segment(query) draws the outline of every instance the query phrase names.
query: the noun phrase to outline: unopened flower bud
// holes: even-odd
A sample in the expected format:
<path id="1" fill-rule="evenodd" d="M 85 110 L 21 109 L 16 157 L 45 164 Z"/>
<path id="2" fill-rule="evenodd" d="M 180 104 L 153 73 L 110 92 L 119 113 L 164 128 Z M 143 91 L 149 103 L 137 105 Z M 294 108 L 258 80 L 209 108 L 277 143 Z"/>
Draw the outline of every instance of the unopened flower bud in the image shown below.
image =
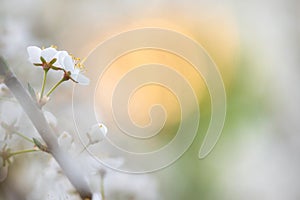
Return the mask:
<path id="1" fill-rule="evenodd" d="M 107 130 L 107 128 L 104 124 L 100 123 L 98 124 L 96 124 L 91 127 L 87 134 L 87 136 L 89 140 L 90 144 L 94 144 L 99 142 L 106 136 L 108 128 Z"/>
<path id="2" fill-rule="evenodd" d="M 67 132 L 64 131 L 58 138 L 58 144 L 62 147 L 66 149 L 70 149 L 74 141 L 73 137 Z"/>
<path id="3" fill-rule="evenodd" d="M 47 96 L 43 96 L 40 100 L 40 93 L 37 93 L 36 95 L 37 101 L 40 107 L 43 107 L 50 99 L 51 98 Z"/>
<path id="4" fill-rule="evenodd" d="M 51 112 L 47 111 L 44 110 L 43 112 L 46 119 L 49 125 L 53 126 L 51 127 L 56 127 L 57 125 L 57 119 L 56 118 Z"/>

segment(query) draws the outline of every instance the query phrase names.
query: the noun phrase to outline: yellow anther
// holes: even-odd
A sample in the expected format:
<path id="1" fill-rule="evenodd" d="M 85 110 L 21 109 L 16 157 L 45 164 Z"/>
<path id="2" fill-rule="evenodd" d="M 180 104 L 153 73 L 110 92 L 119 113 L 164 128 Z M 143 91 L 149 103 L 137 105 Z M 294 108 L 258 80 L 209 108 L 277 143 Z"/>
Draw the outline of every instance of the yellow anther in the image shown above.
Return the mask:
<path id="1" fill-rule="evenodd" d="M 75 67 L 79 68 L 80 70 L 84 70 L 85 68 L 85 67 L 81 62 L 77 62 L 75 65 Z"/>
<path id="2" fill-rule="evenodd" d="M 55 45 L 51 45 L 50 47 L 55 49 L 59 48 Z"/>

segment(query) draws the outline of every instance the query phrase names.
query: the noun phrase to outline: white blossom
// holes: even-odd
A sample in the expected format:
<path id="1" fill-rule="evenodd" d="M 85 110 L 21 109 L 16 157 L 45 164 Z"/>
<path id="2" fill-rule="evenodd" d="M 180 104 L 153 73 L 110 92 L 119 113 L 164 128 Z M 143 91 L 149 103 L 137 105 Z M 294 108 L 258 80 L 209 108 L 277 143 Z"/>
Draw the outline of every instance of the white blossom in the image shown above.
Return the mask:
<path id="1" fill-rule="evenodd" d="M 82 73 L 81 75 L 82 69 L 79 67 L 83 66 L 78 62 L 78 60 L 74 58 L 66 51 L 58 51 L 54 48 L 53 47 L 49 47 L 45 49 L 40 49 L 39 47 L 33 46 L 28 46 L 27 51 L 29 56 L 29 60 L 32 64 L 45 67 L 49 67 L 46 69 L 53 67 L 57 67 L 63 69 L 67 75 L 68 76 L 74 81 L 82 85 L 88 85 L 89 83 L 89 79 L 85 76 Z M 45 60 L 48 65 L 52 60 L 52 66 L 44 66 L 45 63 L 42 62 L 41 57 Z M 56 59 L 55 63 L 52 59 Z"/>
<path id="2" fill-rule="evenodd" d="M 57 59 L 57 57 L 56 57 L 58 52 L 55 48 L 51 47 L 50 47 L 43 49 L 38 48 L 40 47 L 33 46 L 29 46 L 27 49 L 27 50 L 29 57 L 29 61 L 33 64 L 43 64 L 41 60 L 41 56 L 48 64 L 51 61 L 55 58 Z M 57 62 L 53 63 L 54 65 L 59 61 L 55 61 Z"/>
<path id="3" fill-rule="evenodd" d="M 74 189 L 73 187 L 68 180 L 63 174 L 60 167 L 53 157 L 51 158 L 45 167 L 41 169 L 35 178 L 34 185 L 34 187 L 26 199 L 31 200 L 45 199 L 50 200 L 55 200 L 62 199 L 66 200 L 71 199 L 78 200 L 80 199 L 75 197 L 74 194 Z M 48 186 L 51 185 L 51 187 Z"/>
<path id="4" fill-rule="evenodd" d="M 89 83 L 89 79 L 81 73 L 82 70 L 76 64 L 76 63 L 75 59 L 70 56 L 67 51 L 60 51 L 57 56 L 58 60 L 58 67 L 60 67 L 64 69 L 68 72 L 70 73 L 71 78 L 77 82 L 82 85 L 88 85 Z"/>
<path id="5" fill-rule="evenodd" d="M 154 178 L 150 175 L 146 174 L 127 174 L 118 172 L 111 170 L 109 170 L 104 178 L 104 185 L 106 197 L 108 199 L 116 199 L 120 197 L 123 199 L 148 200 L 159 199 L 157 183 Z"/>
<path id="6" fill-rule="evenodd" d="M 22 111 L 19 105 L 14 102 L 5 101 L 7 102 L 3 102 L 0 108 L 0 130 L 3 130 L 4 132 L 4 139 L 11 139 L 13 133 L 19 130 L 19 127 L 20 119 L 22 115 Z"/>
<path id="7" fill-rule="evenodd" d="M 153 176 L 146 174 L 139 175 L 135 174 L 128 174 L 116 171 L 106 167 L 99 163 L 98 161 L 90 159 L 90 161 L 88 161 L 90 169 L 89 170 L 91 173 L 88 177 L 90 187 L 93 193 L 99 194 L 101 189 L 101 182 L 103 181 L 104 190 L 105 194 L 105 199 L 119 199 L 119 198 L 123 199 L 150 200 L 154 199 L 158 200 L 161 198 L 158 194 L 158 186 Z M 116 158 L 117 162 L 123 163 L 124 159 L 120 158 Z M 105 163 L 109 162 L 113 162 L 113 158 L 108 158 L 110 161 L 104 160 Z"/>

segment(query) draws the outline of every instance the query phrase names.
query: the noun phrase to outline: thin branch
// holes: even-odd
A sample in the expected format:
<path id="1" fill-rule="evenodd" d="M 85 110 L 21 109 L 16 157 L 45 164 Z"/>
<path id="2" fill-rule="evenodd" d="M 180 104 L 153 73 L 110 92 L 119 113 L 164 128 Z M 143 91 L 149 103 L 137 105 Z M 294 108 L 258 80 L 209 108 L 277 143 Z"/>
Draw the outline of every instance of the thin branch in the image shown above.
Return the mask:
<path id="1" fill-rule="evenodd" d="M 30 96 L 10 69 L 7 65 L 2 57 L 0 57 L 0 79 L 3 78 L 4 82 L 18 101 L 36 129 L 42 138 L 45 142 L 50 152 L 56 160 L 62 169 L 64 173 L 69 180 L 83 199 L 90 199 L 92 195 L 90 189 L 82 171 L 77 164 L 66 151 L 59 147 L 56 136 L 54 132 L 50 127 L 45 118 L 41 110 L 36 103 Z"/>

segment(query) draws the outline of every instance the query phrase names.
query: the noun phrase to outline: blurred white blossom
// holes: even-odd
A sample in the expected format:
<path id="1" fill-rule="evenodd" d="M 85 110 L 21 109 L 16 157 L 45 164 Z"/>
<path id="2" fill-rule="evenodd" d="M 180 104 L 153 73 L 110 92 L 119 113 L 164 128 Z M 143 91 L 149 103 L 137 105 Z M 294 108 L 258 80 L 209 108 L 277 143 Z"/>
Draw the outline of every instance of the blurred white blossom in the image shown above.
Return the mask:
<path id="1" fill-rule="evenodd" d="M 143 175 L 127 174 L 120 172 L 115 171 L 111 169 L 102 166 L 98 168 L 98 173 L 92 175 L 89 179 L 90 184 L 92 191 L 100 193 L 101 184 L 103 184 L 106 199 L 110 199 L 112 200 L 116 199 L 129 200 L 133 199 L 138 200 L 156 200 L 160 199 L 158 192 L 158 188 L 157 183 L 154 178 L 150 175 Z"/>
<path id="2" fill-rule="evenodd" d="M 92 200 L 102 200 L 102 198 L 101 193 L 93 193 Z"/>
<path id="3" fill-rule="evenodd" d="M 0 41 L 0 53 L 6 57 L 10 58 L 14 58 L 14 59 L 22 53 L 23 52 L 19 50 L 25 46 L 26 46 L 27 42 L 31 40 L 32 38 L 31 32 L 29 30 L 29 23 L 31 23 L 27 20 L 23 20 L 10 18 L 6 18 L 1 25 L 0 30 L 1 34 Z M 2 18 L 1 21 L 3 20 Z"/>
<path id="4" fill-rule="evenodd" d="M 74 139 L 69 133 L 64 131 L 58 138 L 58 142 L 59 146 L 65 149 L 66 150 L 70 150 L 70 151 L 74 148 L 73 144 L 74 146 Z"/>
<path id="5" fill-rule="evenodd" d="M 133 199 L 138 200 L 156 200 L 160 199 L 158 192 L 158 188 L 157 183 L 154 178 L 150 175 L 144 174 L 140 175 L 134 174 L 127 174 L 114 171 L 110 170 L 106 175 L 104 179 L 104 183 L 107 199 L 116 199 L 129 200 Z"/>
<path id="6" fill-rule="evenodd" d="M 21 107 L 15 102 L 14 102 L 7 101 L 3 102 L 0 109 L 1 109 L 0 118 L 1 121 L 6 123 L 7 124 L 11 124 L 15 122 L 19 122 L 21 116 L 23 112 L 22 111 Z"/>
<path id="7" fill-rule="evenodd" d="M 91 158 L 84 158 L 89 160 L 89 167 L 88 171 L 90 172 L 88 179 L 91 188 L 93 193 L 101 194 L 101 184 L 103 184 L 104 191 L 105 195 L 105 199 L 114 200 L 118 199 L 127 200 L 135 199 L 136 200 L 159 200 L 160 198 L 158 190 L 158 186 L 156 181 L 154 177 L 150 175 L 146 174 L 139 175 L 122 173 L 106 167 L 96 160 Z M 105 158 L 104 163 L 119 164 L 120 166 L 124 163 L 124 159 L 119 157 L 115 158 L 110 157 L 106 159 Z"/>
<path id="8" fill-rule="evenodd" d="M 42 169 L 37 175 L 35 179 L 34 186 L 33 190 L 30 192 L 27 198 L 29 200 L 38 200 L 43 199 L 52 200 L 65 199 L 63 200 L 72 199 L 80 199 L 75 197 L 74 194 L 74 189 L 73 187 L 68 180 L 63 174 L 60 167 L 57 163 L 54 158 L 51 158 L 47 164 L 45 168 Z"/>
<path id="9" fill-rule="evenodd" d="M 6 101 L 2 103 L 0 109 L 0 130 L 3 129 L 5 134 L 4 139 L 7 139 L 12 137 L 13 133 L 19 130 L 19 125 L 20 119 L 22 115 L 22 110 L 18 104 L 14 102 Z"/>

